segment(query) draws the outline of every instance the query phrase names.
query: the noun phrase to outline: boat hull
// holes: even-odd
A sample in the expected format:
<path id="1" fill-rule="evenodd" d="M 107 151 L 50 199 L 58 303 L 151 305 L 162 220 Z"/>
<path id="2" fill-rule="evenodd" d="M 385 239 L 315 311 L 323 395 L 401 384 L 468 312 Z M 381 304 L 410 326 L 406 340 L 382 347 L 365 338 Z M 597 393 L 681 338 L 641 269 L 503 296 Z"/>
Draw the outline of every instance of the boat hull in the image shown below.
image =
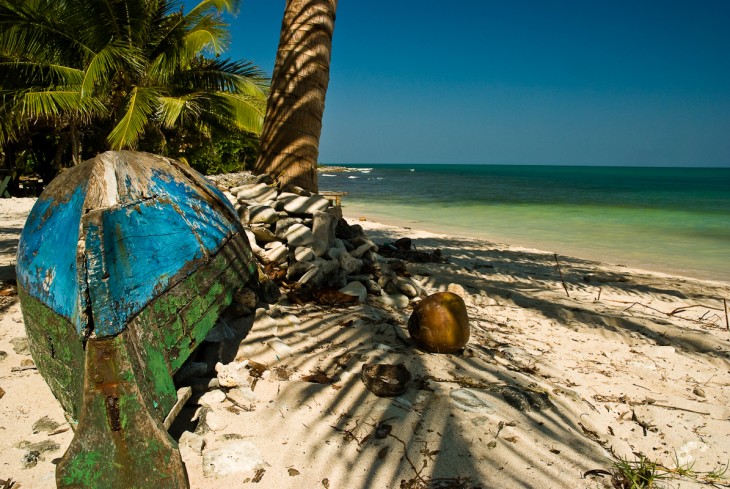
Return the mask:
<path id="1" fill-rule="evenodd" d="M 37 202 L 20 239 L 17 270 L 19 295 L 32 355 L 40 372 L 70 418 L 79 422 L 74 439 L 57 467 L 57 487 L 143 487 L 172 488 L 187 487 L 187 477 L 175 442 L 162 424 L 178 400 L 173 375 L 203 340 L 236 292 L 257 278 L 258 268 L 237 216 L 224 197 L 201 176 L 171 160 L 135 152 L 109 152 L 72 169 L 51 184 Z"/>

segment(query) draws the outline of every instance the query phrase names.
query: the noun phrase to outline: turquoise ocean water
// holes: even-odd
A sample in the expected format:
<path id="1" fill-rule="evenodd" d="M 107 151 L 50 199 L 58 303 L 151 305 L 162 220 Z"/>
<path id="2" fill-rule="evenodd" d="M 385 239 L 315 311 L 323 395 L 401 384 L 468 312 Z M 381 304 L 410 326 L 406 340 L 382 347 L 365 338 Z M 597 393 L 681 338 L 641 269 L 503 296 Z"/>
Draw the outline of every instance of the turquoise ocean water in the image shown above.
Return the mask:
<path id="1" fill-rule="evenodd" d="M 347 165 L 356 171 L 342 173 L 320 172 L 320 189 L 350 192 L 343 202 L 346 215 L 406 226 L 456 236 L 469 236 L 606 262 L 706 279 L 730 281 L 730 168 L 655 168 L 470 165 Z"/>

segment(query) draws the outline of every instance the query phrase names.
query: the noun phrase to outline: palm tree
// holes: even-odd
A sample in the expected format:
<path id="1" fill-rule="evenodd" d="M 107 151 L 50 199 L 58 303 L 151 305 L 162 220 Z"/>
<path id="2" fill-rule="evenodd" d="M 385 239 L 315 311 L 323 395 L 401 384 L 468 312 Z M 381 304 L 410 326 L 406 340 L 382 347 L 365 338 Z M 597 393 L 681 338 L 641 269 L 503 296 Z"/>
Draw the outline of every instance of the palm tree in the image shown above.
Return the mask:
<path id="1" fill-rule="evenodd" d="M 296 185 L 317 192 L 317 163 L 325 97 L 329 79 L 329 68 L 337 0 L 287 0 L 281 31 L 280 38 L 261 139 L 261 152 L 254 168 L 255 173 L 267 173 L 279 180 L 281 186 Z"/>
<path id="2" fill-rule="evenodd" d="M 22 140 L 34 131 L 52 129 L 61 142 L 69 140 L 74 163 L 81 161 L 82 153 L 89 155 L 108 149 L 133 149 L 140 146 L 165 153 L 172 138 L 179 148 L 185 146 L 185 134 L 205 135 L 217 130 L 260 132 L 267 90 L 267 81 L 260 71 L 247 62 L 219 58 L 227 47 L 229 34 L 220 14 L 237 10 L 239 0 L 203 0 L 187 14 L 172 0 L 0 0 L 0 148 Z"/>

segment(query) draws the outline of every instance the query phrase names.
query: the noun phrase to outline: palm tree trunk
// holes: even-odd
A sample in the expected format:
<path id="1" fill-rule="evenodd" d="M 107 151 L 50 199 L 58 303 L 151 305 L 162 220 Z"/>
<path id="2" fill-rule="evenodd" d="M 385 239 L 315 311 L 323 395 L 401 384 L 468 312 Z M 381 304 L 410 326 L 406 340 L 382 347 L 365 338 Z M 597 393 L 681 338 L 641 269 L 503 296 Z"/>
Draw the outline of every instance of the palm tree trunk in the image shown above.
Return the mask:
<path id="1" fill-rule="evenodd" d="M 78 126 L 76 123 L 72 123 L 70 127 L 71 151 L 72 161 L 74 166 L 75 166 L 81 163 L 81 147 L 80 134 Z"/>
<path id="2" fill-rule="evenodd" d="M 329 66 L 337 0 L 287 0 L 282 26 L 269 99 L 261 137 L 261 153 L 254 167 L 254 174 L 267 173 L 279 181 L 282 187 L 296 185 L 314 192 L 318 191 L 317 178 L 317 166 L 320 137 L 326 92 L 329 80 Z"/>

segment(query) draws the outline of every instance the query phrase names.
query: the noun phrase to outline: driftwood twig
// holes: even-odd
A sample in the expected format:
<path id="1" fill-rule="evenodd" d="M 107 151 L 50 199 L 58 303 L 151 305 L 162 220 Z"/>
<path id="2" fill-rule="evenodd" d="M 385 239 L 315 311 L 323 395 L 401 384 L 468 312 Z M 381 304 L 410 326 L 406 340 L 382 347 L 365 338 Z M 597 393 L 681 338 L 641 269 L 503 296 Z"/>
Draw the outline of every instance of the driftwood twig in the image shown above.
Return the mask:
<path id="1" fill-rule="evenodd" d="M 697 411 L 694 410 L 663 404 L 654 403 L 650 405 L 667 409 L 683 411 L 708 416 L 712 413 Z"/>
<path id="2" fill-rule="evenodd" d="M 554 253 L 555 260 L 557 265 L 557 267 L 562 284 L 566 293 L 567 297 L 570 297 L 567 286 L 564 280 L 559 261 L 557 253 Z"/>

